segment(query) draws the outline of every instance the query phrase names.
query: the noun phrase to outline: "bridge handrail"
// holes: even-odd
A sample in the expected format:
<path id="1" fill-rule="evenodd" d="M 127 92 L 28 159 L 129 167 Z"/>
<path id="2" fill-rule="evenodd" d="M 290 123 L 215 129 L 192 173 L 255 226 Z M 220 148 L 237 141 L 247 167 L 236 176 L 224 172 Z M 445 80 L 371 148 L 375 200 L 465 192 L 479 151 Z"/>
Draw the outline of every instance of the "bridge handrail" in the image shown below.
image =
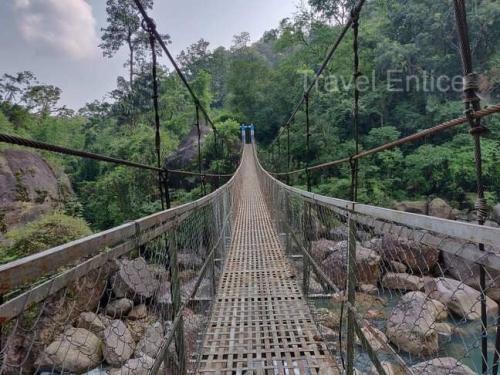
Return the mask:
<path id="1" fill-rule="evenodd" d="M 394 223 L 404 226 L 416 227 L 424 231 L 428 231 L 451 238 L 498 247 L 500 243 L 500 228 L 485 226 L 424 215 L 384 208 L 326 196 L 305 191 L 285 184 L 274 177 L 264 169 L 256 155 L 256 159 L 258 167 L 267 179 L 290 194 L 301 198 L 308 202 L 331 209 L 341 214 L 351 213 L 354 220 L 365 225 L 376 226 L 376 220 Z M 475 263 L 481 264 L 495 270 L 500 270 L 500 255 L 492 251 L 481 252 L 476 248 L 459 248 L 448 242 L 447 244 L 427 233 L 422 233 L 424 242 L 434 245 L 439 244 L 439 249 Z M 254 145 L 254 154 L 256 150 Z"/>
<path id="2" fill-rule="evenodd" d="M 141 218 L 101 232 L 21 258 L 0 266 L 0 294 L 4 294 L 9 291 L 22 286 L 54 272 L 64 266 L 73 265 L 78 259 L 93 256 L 108 248 L 113 248 L 100 255 L 105 255 L 110 252 L 126 253 L 134 248 L 159 236 L 168 229 L 181 222 L 184 217 L 198 208 L 208 205 L 231 188 L 241 167 L 241 162 L 236 171 L 228 182 L 209 194 L 197 200 Z"/>

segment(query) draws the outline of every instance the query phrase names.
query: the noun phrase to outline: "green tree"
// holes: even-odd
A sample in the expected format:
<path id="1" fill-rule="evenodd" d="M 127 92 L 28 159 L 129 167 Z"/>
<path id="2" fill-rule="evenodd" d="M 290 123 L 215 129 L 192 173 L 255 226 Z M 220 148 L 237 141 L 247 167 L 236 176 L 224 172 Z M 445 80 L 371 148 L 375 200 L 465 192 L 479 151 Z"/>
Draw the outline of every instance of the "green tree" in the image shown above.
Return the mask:
<path id="1" fill-rule="evenodd" d="M 135 64 L 144 64 L 147 58 L 147 52 L 149 48 L 149 35 L 141 28 L 141 16 L 137 8 L 132 0 L 107 0 L 106 4 L 107 20 L 108 24 L 106 28 L 102 28 L 103 33 L 101 37 L 102 42 L 99 46 L 103 51 L 103 56 L 112 58 L 123 45 L 127 45 L 129 57 L 126 65 L 129 70 L 129 85 L 132 86 L 135 73 Z M 153 5 L 153 0 L 142 0 L 141 3 L 146 10 L 152 9 Z M 170 37 L 166 34 L 161 35 L 163 42 L 170 43 Z M 161 49 L 157 48 L 158 55 L 161 55 Z"/>

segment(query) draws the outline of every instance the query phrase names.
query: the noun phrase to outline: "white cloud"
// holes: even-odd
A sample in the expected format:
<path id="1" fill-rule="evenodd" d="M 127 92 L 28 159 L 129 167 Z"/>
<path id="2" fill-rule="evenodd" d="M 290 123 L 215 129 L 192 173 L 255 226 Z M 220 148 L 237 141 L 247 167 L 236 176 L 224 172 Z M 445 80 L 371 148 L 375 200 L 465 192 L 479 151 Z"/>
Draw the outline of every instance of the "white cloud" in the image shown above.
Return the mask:
<path id="1" fill-rule="evenodd" d="M 15 0 L 15 6 L 17 13 L 18 28 L 23 38 L 28 42 L 47 52 L 62 54 L 76 60 L 95 58 L 98 54 L 98 37 L 95 29 L 96 21 L 92 13 L 92 7 L 84 0 Z"/>

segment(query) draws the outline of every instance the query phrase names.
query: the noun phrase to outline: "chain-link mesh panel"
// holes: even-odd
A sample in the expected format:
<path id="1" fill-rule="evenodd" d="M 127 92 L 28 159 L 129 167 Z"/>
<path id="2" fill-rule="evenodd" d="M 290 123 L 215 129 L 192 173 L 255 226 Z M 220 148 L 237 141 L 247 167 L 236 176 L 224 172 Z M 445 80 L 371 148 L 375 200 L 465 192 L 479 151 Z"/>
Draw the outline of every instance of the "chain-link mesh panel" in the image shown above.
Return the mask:
<path id="1" fill-rule="evenodd" d="M 319 329 L 330 350 L 347 369 L 351 360 L 357 373 L 419 373 L 460 374 L 481 372 L 482 356 L 480 266 L 485 265 L 485 302 L 488 325 L 486 330 L 490 373 L 495 349 L 500 280 L 500 235 L 497 229 L 379 208 L 319 196 L 286 186 L 259 168 L 260 180 L 270 208 L 278 219 L 277 225 L 298 279 L 302 286 Z M 355 285 L 355 300 L 348 301 L 348 283 Z M 349 346 L 349 333 L 354 333 L 353 348 Z M 480 252 L 478 242 L 486 243 L 485 252 Z M 353 324 L 347 323 L 350 311 L 355 319 Z M 355 260 L 349 265 L 350 255 L 355 253 Z"/>
<path id="2" fill-rule="evenodd" d="M 23 259 L 19 263 L 3 265 L 0 271 L 5 302 L 0 306 L 1 336 L 1 374 L 143 374 L 147 373 L 176 374 L 195 371 L 198 360 L 198 346 L 202 339 L 225 256 L 227 244 L 226 239 L 230 237 L 233 210 L 237 205 L 239 178 L 237 174 L 230 182 L 211 194 L 195 202 L 154 215 L 106 232 Z M 71 254 L 86 254 L 95 255 L 71 260 Z M 23 288 L 16 280 L 29 281 Z M 42 269 L 33 265 L 43 265 Z"/>

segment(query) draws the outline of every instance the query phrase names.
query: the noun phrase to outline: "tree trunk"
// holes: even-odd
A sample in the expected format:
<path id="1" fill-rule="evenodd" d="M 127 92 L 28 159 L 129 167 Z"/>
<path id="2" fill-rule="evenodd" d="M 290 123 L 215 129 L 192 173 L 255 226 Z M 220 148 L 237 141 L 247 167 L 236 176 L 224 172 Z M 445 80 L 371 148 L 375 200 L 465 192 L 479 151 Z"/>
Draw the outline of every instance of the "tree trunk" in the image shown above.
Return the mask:
<path id="1" fill-rule="evenodd" d="M 133 63 L 134 54 L 132 42 L 132 32 L 129 30 L 127 38 L 127 42 L 129 49 L 129 80 L 130 88 L 132 88 L 133 80 L 133 69 L 134 61 Z"/>

